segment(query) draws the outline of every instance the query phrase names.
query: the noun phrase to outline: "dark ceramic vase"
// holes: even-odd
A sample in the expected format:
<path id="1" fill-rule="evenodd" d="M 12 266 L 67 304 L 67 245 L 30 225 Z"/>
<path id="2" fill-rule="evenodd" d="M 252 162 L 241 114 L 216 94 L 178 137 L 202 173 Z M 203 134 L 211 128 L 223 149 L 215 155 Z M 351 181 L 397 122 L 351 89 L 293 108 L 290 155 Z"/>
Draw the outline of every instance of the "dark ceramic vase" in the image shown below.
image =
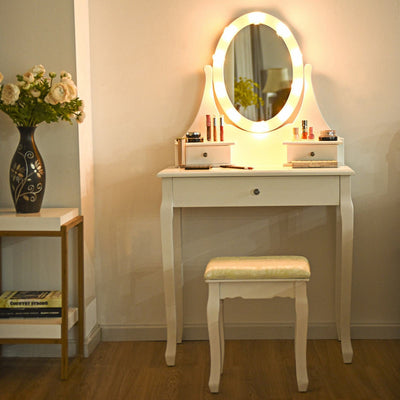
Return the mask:
<path id="1" fill-rule="evenodd" d="M 34 139 L 34 133 L 37 127 L 17 127 L 20 133 L 20 140 L 16 151 L 11 161 L 9 179 L 12 197 L 15 207 L 17 213 L 36 213 L 40 211 L 43 199 L 45 188 L 45 168 L 43 160 L 36 146 Z"/>

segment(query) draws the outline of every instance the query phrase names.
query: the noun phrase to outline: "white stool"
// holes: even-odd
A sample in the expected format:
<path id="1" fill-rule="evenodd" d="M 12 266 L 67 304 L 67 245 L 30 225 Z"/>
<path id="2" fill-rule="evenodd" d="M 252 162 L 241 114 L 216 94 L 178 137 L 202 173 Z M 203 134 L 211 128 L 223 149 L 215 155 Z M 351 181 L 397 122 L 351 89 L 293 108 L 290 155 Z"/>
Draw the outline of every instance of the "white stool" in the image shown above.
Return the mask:
<path id="1" fill-rule="evenodd" d="M 220 376 L 223 370 L 224 350 L 223 315 L 223 299 L 239 297 L 249 299 L 254 299 L 280 297 L 289 297 L 295 299 L 296 320 L 295 331 L 295 351 L 296 373 L 298 388 L 300 392 L 307 391 L 308 383 L 306 356 L 308 317 L 308 306 L 306 284 L 309 280 L 310 274 L 309 262 L 305 257 L 297 256 L 267 256 L 263 257 L 219 257 L 211 259 L 207 266 L 204 277 L 209 289 L 207 308 L 207 315 L 210 349 L 210 359 L 211 363 L 210 370 L 209 387 L 211 392 L 215 393 L 219 391 Z"/>

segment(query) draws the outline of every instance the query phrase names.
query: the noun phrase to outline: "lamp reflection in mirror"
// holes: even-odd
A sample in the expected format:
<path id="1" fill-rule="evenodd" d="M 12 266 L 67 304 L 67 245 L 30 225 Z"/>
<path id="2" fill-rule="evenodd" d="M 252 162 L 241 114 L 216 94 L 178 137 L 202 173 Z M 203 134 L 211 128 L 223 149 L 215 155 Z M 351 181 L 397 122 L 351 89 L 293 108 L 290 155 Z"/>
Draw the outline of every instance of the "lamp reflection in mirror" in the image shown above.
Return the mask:
<path id="1" fill-rule="evenodd" d="M 287 26 L 278 19 L 268 14 L 261 12 L 253 12 L 242 16 L 233 21 L 230 25 L 226 27 L 219 41 L 215 52 L 213 56 L 213 78 L 215 93 L 221 107 L 227 116 L 236 126 L 247 131 L 254 132 L 268 132 L 282 126 L 291 115 L 298 103 L 301 95 L 303 84 L 303 62 L 302 55 L 296 40 Z M 236 110 L 229 97 L 226 89 L 224 77 L 224 66 L 226 53 L 231 42 L 239 31 L 250 24 L 264 24 L 276 31 L 277 35 L 282 38 L 289 51 L 292 64 L 292 83 L 290 93 L 285 105 L 276 115 L 266 121 L 252 121 L 243 116 Z"/>
<path id="2" fill-rule="evenodd" d="M 279 112 L 283 107 L 286 102 L 288 96 L 290 91 L 291 86 L 291 82 L 289 78 L 289 73 L 287 68 L 270 68 L 267 72 L 267 80 L 262 92 L 266 94 L 266 115 L 268 119 Z M 279 108 L 278 112 L 274 111 Z M 272 110 L 274 105 L 275 110 Z"/>
<path id="3" fill-rule="evenodd" d="M 291 32 L 289 28 L 283 23 L 281 22 L 279 22 L 276 27 L 277 35 L 283 38 L 283 39 L 288 38 L 291 36 Z"/>

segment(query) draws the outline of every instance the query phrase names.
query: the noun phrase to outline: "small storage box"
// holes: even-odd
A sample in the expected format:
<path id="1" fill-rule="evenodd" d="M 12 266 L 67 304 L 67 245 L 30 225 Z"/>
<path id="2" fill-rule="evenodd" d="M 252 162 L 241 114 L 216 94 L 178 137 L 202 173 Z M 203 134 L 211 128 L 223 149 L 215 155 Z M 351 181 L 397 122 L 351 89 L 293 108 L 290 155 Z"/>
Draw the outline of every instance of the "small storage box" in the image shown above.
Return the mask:
<path id="1" fill-rule="evenodd" d="M 287 163 L 291 163 L 293 161 L 337 161 L 338 166 L 344 165 L 343 139 L 338 137 L 338 141 L 324 141 L 304 140 L 283 142 L 283 144 L 287 146 Z"/>
<path id="2" fill-rule="evenodd" d="M 187 166 L 199 165 L 203 166 L 204 165 L 214 166 L 227 165 L 231 164 L 231 148 L 234 143 L 228 142 L 203 142 L 199 143 L 185 143 L 182 147 L 184 154 L 183 160 L 183 164 Z"/>

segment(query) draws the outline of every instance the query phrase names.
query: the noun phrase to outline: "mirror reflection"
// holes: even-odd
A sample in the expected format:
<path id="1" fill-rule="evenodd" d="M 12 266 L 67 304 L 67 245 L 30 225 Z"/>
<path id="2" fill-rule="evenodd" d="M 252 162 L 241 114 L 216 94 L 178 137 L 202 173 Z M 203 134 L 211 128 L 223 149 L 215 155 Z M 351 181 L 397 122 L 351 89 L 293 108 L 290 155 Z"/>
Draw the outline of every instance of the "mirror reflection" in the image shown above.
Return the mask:
<path id="1" fill-rule="evenodd" d="M 245 27 L 238 32 L 228 47 L 224 65 L 224 77 L 227 93 L 232 103 L 241 115 L 252 121 L 266 121 L 276 116 L 285 104 L 290 93 L 293 76 L 291 57 L 287 47 L 283 39 L 277 35 L 275 30 L 268 26 L 260 24 L 256 25 L 252 24 Z"/>

